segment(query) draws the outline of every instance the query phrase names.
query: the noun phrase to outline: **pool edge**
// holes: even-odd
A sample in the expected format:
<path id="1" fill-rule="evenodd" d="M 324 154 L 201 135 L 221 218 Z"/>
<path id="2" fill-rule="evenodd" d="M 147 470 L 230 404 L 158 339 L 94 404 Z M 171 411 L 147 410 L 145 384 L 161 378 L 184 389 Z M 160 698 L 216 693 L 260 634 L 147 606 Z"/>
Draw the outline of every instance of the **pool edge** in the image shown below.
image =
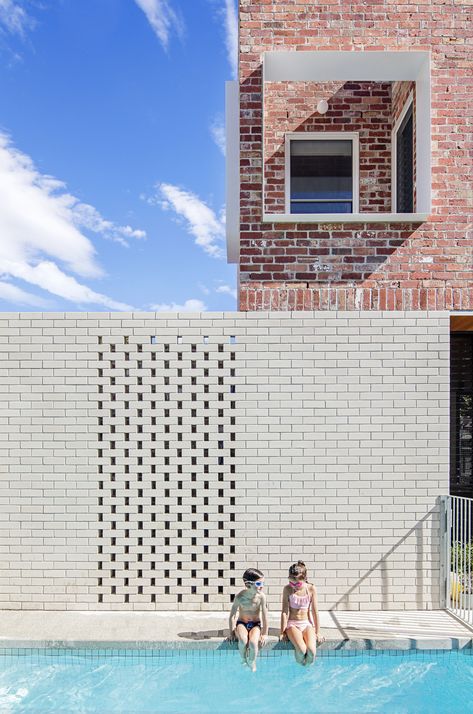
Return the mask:
<path id="1" fill-rule="evenodd" d="M 167 641 L 109 640 L 105 641 L 89 640 L 40 640 L 0 638 L 0 655 L 2 650 L 21 649 L 42 649 L 133 650 L 157 650 L 232 651 L 236 649 L 236 644 L 218 640 L 195 641 L 197 640 Z M 319 652 L 332 651 L 359 651 L 396 650 L 403 651 L 416 650 L 420 651 L 431 650 L 473 650 L 473 638 L 464 637 L 446 637 L 444 638 L 351 639 L 339 639 L 329 640 L 318 646 Z M 293 650 L 290 643 L 270 640 L 264 647 L 264 651 L 278 651 Z"/>

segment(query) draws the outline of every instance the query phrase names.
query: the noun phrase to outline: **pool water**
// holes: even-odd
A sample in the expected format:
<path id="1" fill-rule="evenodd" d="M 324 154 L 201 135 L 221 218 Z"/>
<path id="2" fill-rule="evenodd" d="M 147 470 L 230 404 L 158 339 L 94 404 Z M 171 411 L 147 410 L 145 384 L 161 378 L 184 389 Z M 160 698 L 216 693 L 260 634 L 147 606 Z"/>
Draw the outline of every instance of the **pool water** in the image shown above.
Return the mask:
<path id="1" fill-rule="evenodd" d="M 35 650 L 21 651 L 0 655 L 0 712 L 52 712 L 111 714 L 117 712 L 142 714 L 149 712 L 176 713 L 233 713 L 310 714 L 318 712 L 377 712 L 403 714 L 473 712 L 473 654 L 453 651 L 357 653 L 344 656 L 333 654 L 320 656 L 313 667 L 301 667 L 295 663 L 291 653 L 279 652 L 260 658 L 257 673 L 241 666 L 237 652 L 148 651 L 118 650 L 112 651 Z"/>

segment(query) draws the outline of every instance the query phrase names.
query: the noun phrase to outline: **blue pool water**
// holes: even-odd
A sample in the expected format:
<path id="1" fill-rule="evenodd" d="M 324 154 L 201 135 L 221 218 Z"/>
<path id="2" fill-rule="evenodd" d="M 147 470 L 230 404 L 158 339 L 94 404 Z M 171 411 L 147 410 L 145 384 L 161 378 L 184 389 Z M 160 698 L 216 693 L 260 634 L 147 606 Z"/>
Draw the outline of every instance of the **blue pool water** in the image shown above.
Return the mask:
<path id="1" fill-rule="evenodd" d="M 149 712 L 176 713 L 232 713 L 311 714 L 317 712 L 377 712 L 403 714 L 473 712 L 473 655 L 459 652 L 358 653 L 350 656 L 322 655 L 310 669 L 296 665 L 290 653 L 283 652 L 261 657 L 256 674 L 242 667 L 236 652 L 143 652 L 116 650 L 112 653 L 68 650 L 60 654 L 45 650 L 37 650 L 27 654 L 0 655 L 0 712 L 27 712 L 108 713 L 122 712 L 142 714 Z"/>

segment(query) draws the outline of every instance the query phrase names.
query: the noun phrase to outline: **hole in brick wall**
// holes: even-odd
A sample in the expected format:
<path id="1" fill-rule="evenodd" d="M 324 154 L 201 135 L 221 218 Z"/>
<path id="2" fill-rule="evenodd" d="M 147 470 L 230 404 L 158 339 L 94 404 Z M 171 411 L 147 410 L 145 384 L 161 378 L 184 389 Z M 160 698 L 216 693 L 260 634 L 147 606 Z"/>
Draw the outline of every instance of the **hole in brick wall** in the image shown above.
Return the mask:
<path id="1" fill-rule="evenodd" d="M 157 339 L 156 336 L 151 336 L 150 341 L 151 344 L 155 344 L 157 343 Z"/>
<path id="2" fill-rule="evenodd" d="M 236 344 L 236 336 L 230 336 L 229 340 L 230 344 Z"/>
<path id="3" fill-rule="evenodd" d="M 221 484 L 220 488 L 216 491 L 210 489 L 210 485 L 213 481 L 204 481 L 202 485 L 205 495 L 202 499 L 198 497 L 199 489 L 190 487 L 191 483 L 195 484 L 198 480 L 198 472 L 206 474 L 214 473 L 216 464 L 224 466 L 224 459 L 227 454 L 225 438 L 225 423 L 235 424 L 235 417 L 228 416 L 228 409 L 232 408 L 231 403 L 225 403 L 226 398 L 224 394 L 226 389 L 225 384 L 224 371 L 219 375 L 215 373 L 215 361 L 210 365 L 210 355 L 215 353 L 204 352 L 204 358 L 207 362 L 205 368 L 199 361 L 190 359 L 190 353 L 197 352 L 197 345 L 193 342 L 189 348 L 189 352 L 174 352 L 172 361 L 166 360 L 162 362 L 168 370 L 174 368 L 178 379 L 191 378 L 185 383 L 192 387 L 196 387 L 198 382 L 198 372 L 193 375 L 189 373 L 189 367 L 196 369 L 201 368 L 205 379 L 213 378 L 213 384 L 217 383 L 221 388 L 220 404 L 218 410 L 214 409 L 215 396 L 212 396 L 211 401 L 202 398 L 202 394 L 210 394 L 211 390 L 209 383 L 202 385 L 202 392 L 193 391 L 188 394 L 185 386 L 182 382 L 172 386 L 171 373 L 166 377 L 161 373 L 159 381 L 155 384 L 150 385 L 149 392 L 161 392 L 162 402 L 149 402 L 149 395 L 145 398 L 141 392 L 141 401 L 147 401 L 143 406 L 153 409 L 160 409 L 166 399 L 166 408 L 162 410 L 166 423 L 159 429 L 150 433 L 146 428 L 147 441 L 135 441 L 134 433 L 139 434 L 145 434 L 144 422 L 134 423 L 134 428 L 127 431 L 122 430 L 118 424 L 126 418 L 121 411 L 117 425 L 118 433 L 127 435 L 123 438 L 130 442 L 130 447 L 125 458 L 130 458 L 130 454 L 134 454 L 132 449 L 137 449 L 143 452 L 147 450 L 140 459 L 141 465 L 145 462 L 144 473 L 138 472 L 133 482 L 133 487 L 127 492 L 131 495 L 128 504 L 133 503 L 132 499 L 135 493 L 141 501 L 144 497 L 142 488 L 137 488 L 136 484 L 140 479 L 146 481 L 146 471 L 156 474 L 160 472 L 160 467 L 156 468 L 156 464 L 149 464 L 149 460 L 159 458 L 160 452 L 159 443 L 164 444 L 163 434 L 168 434 L 167 440 L 168 444 L 167 450 L 170 456 L 163 457 L 164 465 L 168 470 L 164 472 L 162 477 L 165 482 L 173 481 L 173 489 L 168 488 L 164 489 L 164 498 L 169 502 L 162 505 L 167 514 L 167 518 L 171 520 L 169 499 L 176 496 L 174 489 L 176 486 L 180 495 L 175 498 L 181 513 L 175 515 L 181 526 L 176 532 L 176 522 L 169 520 L 164 522 L 164 530 L 168 535 L 163 538 L 166 550 L 162 557 L 166 556 L 167 565 L 174 563 L 177 554 L 182 559 L 178 561 L 184 576 L 190 572 L 194 573 L 193 578 L 197 580 L 193 587 L 192 594 L 199 598 L 199 602 L 203 602 L 203 595 L 199 589 L 199 582 L 203 582 L 205 578 L 199 578 L 198 574 L 202 572 L 202 556 L 207 557 L 203 570 L 209 570 L 209 562 L 225 562 L 228 555 L 235 552 L 235 546 L 222 537 L 226 527 L 230 518 L 225 517 L 225 499 L 226 489 L 223 485 L 225 481 L 225 475 L 224 471 L 219 471 L 217 477 Z M 130 522 L 131 533 L 136 534 L 134 522 L 137 513 L 142 514 L 138 530 L 145 536 L 155 539 L 158 531 L 150 529 L 150 522 L 159 520 L 159 514 L 156 514 L 156 503 L 161 502 L 154 496 L 139 504 L 135 501 L 133 506 L 128 505 L 127 516 Z M 200 437 L 207 444 L 201 453 L 198 438 L 191 443 L 191 447 L 195 454 L 191 459 L 191 466 L 193 470 L 189 473 L 189 467 L 184 468 L 182 463 L 175 463 L 185 458 L 182 447 L 176 448 L 174 441 L 181 442 L 186 441 L 185 435 L 189 433 L 198 435 L 202 424 L 208 427 Z M 207 542 L 203 543 L 201 539 L 194 536 L 189 537 L 189 525 L 191 532 L 196 531 L 201 519 L 206 521 L 207 528 L 205 528 L 204 538 Z M 131 565 L 132 571 L 137 562 L 143 561 L 143 553 L 135 550 L 131 557 Z M 216 508 L 216 512 L 220 514 L 221 521 L 212 522 L 211 515 L 208 511 L 210 502 Z M 220 552 L 214 552 L 211 539 L 217 531 L 222 534 L 217 541 Z M 148 412 L 147 417 L 151 426 L 161 425 L 162 418 L 150 417 Z M 218 362 L 219 369 L 226 369 L 227 354 L 225 358 L 221 358 Z M 160 480 L 150 482 L 148 487 L 156 492 Z M 215 410 L 219 418 L 227 421 L 215 424 L 214 419 Z M 129 380 L 132 376 L 132 370 L 127 368 L 124 373 Z M 150 369 L 148 373 L 156 380 L 157 370 Z M 180 394 L 187 394 L 186 402 L 175 397 Z M 190 553 L 183 555 L 186 548 L 186 544 L 190 544 L 192 549 Z M 136 603 L 136 589 L 131 594 L 130 600 Z M 230 432 L 229 441 L 236 441 L 235 432 Z M 174 474 L 184 474 L 177 483 L 174 479 Z M 174 602 L 178 599 L 175 594 L 169 590 L 167 595 L 171 595 Z M 217 458 L 214 450 L 216 446 L 222 456 Z M 232 367 L 232 372 L 228 368 L 227 372 L 236 377 L 236 371 Z M 120 536 L 120 526 L 116 520 L 117 536 Z M 133 472 L 134 467 L 124 464 L 121 468 L 128 466 L 129 472 Z M 225 352 L 224 345 L 217 346 L 218 351 Z M 194 503 L 185 502 L 189 496 L 194 499 Z M 156 564 L 153 560 L 153 565 L 149 563 L 150 570 L 155 569 Z M 123 601 L 123 594 L 117 594 L 118 601 Z M 156 546 L 150 546 L 148 541 L 148 553 L 150 548 L 156 552 Z M 151 358 L 156 357 L 156 352 L 149 351 Z M 109 428 L 113 434 L 115 424 L 111 424 Z M 143 408 L 137 419 L 143 419 Z M 161 390 L 163 384 L 168 387 L 168 391 Z M 117 400 L 121 402 L 120 392 L 117 392 Z M 154 601 L 159 602 L 159 595 L 155 595 Z M 134 395 L 132 399 L 139 401 L 140 397 Z M 223 592 L 223 585 L 219 587 L 218 593 Z M 142 378 L 137 376 L 137 383 L 142 382 Z M 138 362 L 137 369 L 142 368 L 142 363 Z M 125 387 L 130 385 L 122 385 L 121 389 L 125 393 Z M 200 420 L 190 424 L 189 419 Z M 195 520 L 188 522 L 191 515 Z M 137 543 L 144 543 L 144 537 Z M 180 416 L 176 415 L 176 410 L 180 411 Z M 202 410 L 207 411 L 207 415 L 202 414 Z M 173 425 L 177 423 L 179 432 Z M 175 457 L 171 456 L 175 447 Z M 192 572 L 188 569 L 192 562 Z M 130 420 L 128 416 L 128 427 L 130 427 Z M 104 445 L 107 445 L 104 434 Z M 150 442 L 155 442 L 152 448 Z M 215 498 L 219 499 L 215 505 Z M 107 527 L 110 531 L 110 522 Z M 136 406 L 132 400 L 131 405 Z M 179 367 L 175 364 L 179 361 Z M 129 387 L 130 393 L 133 387 Z M 163 393 L 169 395 L 163 397 Z M 139 549 L 144 547 L 140 544 Z M 168 345 L 168 352 L 171 351 Z M 171 433 L 176 436 L 171 437 Z M 216 437 L 217 432 L 220 436 Z M 185 557 L 186 561 L 181 560 Z M 227 501 L 231 504 L 231 500 Z"/>
<path id="4" fill-rule="evenodd" d="M 203 336 L 203 342 L 204 344 L 208 344 L 209 342 L 209 337 L 207 336 Z"/>

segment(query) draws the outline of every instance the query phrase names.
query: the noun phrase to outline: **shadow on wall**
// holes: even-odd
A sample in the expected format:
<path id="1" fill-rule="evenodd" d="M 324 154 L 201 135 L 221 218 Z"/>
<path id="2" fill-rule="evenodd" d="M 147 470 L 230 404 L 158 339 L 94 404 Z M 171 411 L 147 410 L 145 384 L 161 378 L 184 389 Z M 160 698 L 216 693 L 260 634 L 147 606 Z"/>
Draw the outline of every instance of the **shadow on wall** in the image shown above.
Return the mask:
<path id="1" fill-rule="evenodd" d="M 437 505 L 433 508 L 420 520 L 380 558 L 349 588 L 329 610 L 336 625 L 345 637 L 343 629 L 334 612 L 338 610 L 358 610 L 364 608 L 357 602 L 352 602 L 353 596 L 358 593 L 363 585 L 368 585 L 367 580 L 375 574 L 380 574 L 381 590 L 379 597 L 379 609 L 386 610 L 396 610 L 396 605 L 390 590 L 390 582 L 392 578 L 389 574 L 389 560 L 392 555 L 399 551 L 411 536 L 415 536 L 415 583 L 413 587 L 414 596 L 411 609 L 416 610 L 430 609 L 424 590 L 424 569 L 426 565 L 425 558 L 428 557 L 428 564 L 438 561 L 440 554 L 439 513 L 441 508 Z M 438 603 L 438 608 L 441 609 L 440 596 L 440 581 L 437 589 L 432 592 L 433 601 Z M 428 527 L 431 552 L 426 552 L 424 532 Z M 405 581 L 399 580 L 399 586 L 403 586 Z"/>
<path id="2" fill-rule="evenodd" d="M 388 212 L 392 211 L 391 188 L 391 133 L 393 125 L 393 108 L 391 94 L 391 82 L 325 82 L 270 82 L 265 84 L 265 109 L 267 120 L 265 128 L 265 204 L 267 212 L 285 212 L 284 178 L 285 162 L 285 133 L 296 132 L 302 137 L 308 132 L 324 133 L 335 132 L 342 139 L 345 132 L 355 132 L 359 138 L 359 211 L 364 212 Z M 323 115 L 313 110 L 321 98 L 328 101 L 328 111 Z"/>

